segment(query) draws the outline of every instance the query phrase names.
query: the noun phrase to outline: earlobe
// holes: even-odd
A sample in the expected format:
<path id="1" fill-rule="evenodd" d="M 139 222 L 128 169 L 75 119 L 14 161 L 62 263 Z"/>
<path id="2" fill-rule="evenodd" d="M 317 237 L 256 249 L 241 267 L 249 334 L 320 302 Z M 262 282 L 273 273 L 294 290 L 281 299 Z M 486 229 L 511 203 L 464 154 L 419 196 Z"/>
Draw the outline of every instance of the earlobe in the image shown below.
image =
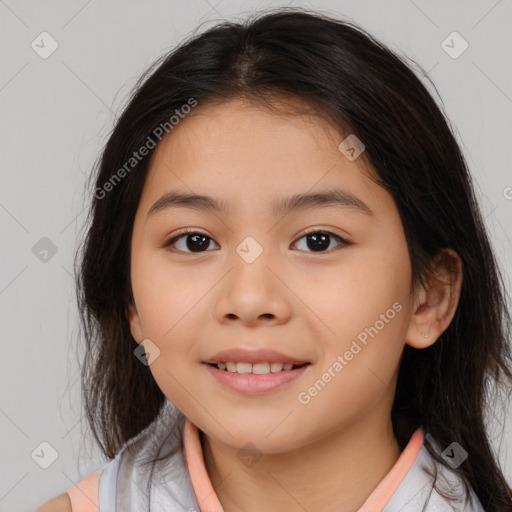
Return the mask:
<path id="1" fill-rule="evenodd" d="M 130 328 L 131 333 L 133 337 L 137 343 L 141 343 L 144 338 L 143 336 L 141 323 L 139 315 L 135 307 L 131 303 L 128 307 L 127 318 Z"/>
<path id="2" fill-rule="evenodd" d="M 411 318 L 406 338 L 406 344 L 418 349 L 430 347 L 449 326 L 455 314 L 459 300 L 462 284 L 462 261 L 456 252 L 450 249 L 443 249 L 435 259 L 435 267 L 426 287 L 421 289 L 418 295 L 418 302 Z"/>
<path id="3" fill-rule="evenodd" d="M 418 300 L 413 309 L 413 314 L 411 317 L 406 337 L 406 343 L 411 346 L 419 349 L 426 348 L 434 343 L 437 338 L 434 334 L 433 324 L 435 320 L 434 316 L 435 312 L 431 305 L 428 291 L 423 287 L 418 294 Z"/>

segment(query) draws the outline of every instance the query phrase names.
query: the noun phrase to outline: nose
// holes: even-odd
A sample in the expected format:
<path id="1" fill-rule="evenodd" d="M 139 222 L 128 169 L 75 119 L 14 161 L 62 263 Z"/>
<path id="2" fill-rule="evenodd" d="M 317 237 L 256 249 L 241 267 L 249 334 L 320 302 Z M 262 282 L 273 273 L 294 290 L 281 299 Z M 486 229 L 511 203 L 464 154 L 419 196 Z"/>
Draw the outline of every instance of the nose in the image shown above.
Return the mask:
<path id="1" fill-rule="evenodd" d="M 219 322 L 226 323 L 239 322 L 248 327 L 254 327 L 258 325 L 277 325 L 287 322 L 291 315 L 290 291 L 284 282 L 274 259 L 270 257 L 263 252 L 256 260 L 250 263 L 238 257 L 233 259 L 233 267 L 219 284 L 215 307 L 215 314 Z"/>

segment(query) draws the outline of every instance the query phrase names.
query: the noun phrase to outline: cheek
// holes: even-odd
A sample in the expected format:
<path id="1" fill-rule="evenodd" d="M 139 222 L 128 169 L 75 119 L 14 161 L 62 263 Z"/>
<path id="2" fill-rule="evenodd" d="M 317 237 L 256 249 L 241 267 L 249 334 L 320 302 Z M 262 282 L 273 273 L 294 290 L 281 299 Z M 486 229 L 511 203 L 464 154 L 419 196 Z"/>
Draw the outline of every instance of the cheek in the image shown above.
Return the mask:
<path id="1" fill-rule="evenodd" d="M 191 396 L 200 396 L 200 390 L 195 388 L 197 383 L 191 371 L 199 362 L 197 340 L 201 338 L 200 334 L 202 322 L 200 316 L 204 314 L 204 301 L 201 301 L 212 285 L 207 283 L 201 285 L 201 281 L 193 278 L 184 270 L 179 271 L 154 256 L 146 259 L 140 258 L 140 266 L 135 268 L 133 285 L 135 299 L 144 330 L 144 337 L 150 339 L 158 348 L 159 354 L 149 367 L 155 381 L 166 397 L 181 410 L 187 412 L 191 402 Z"/>
<path id="2" fill-rule="evenodd" d="M 363 249 L 361 247 L 349 254 L 335 267 L 310 275 L 308 290 L 301 291 L 316 320 L 312 320 L 318 330 L 316 335 L 325 341 L 323 363 L 326 367 L 347 351 L 357 352 L 357 355 L 346 354 L 367 367 L 387 360 L 386 376 L 391 375 L 402 351 L 408 320 L 407 316 L 410 284 L 410 267 L 407 250 L 402 246 L 386 250 L 381 247 L 374 246 Z"/>
<path id="3" fill-rule="evenodd" d="M 310 403 L 299 402 L 299 408 L 309 413 L 302 416 L 301 428 L 313 430 L 318 423 L 334 429 L 345 422 L 349 423 L 378 401 L 383 400 L 391 406 L 394 396 L 394 386 L 407 325 L 407 309 L 405 301 L 407 297 L 407 278 L 399 278 L 395 270 L 390 271 L 387 261 L 372 261 L 372 266 L 368 267 L 370 260 L 359 259 L 358 263 L 339 274 L 336 280 L 331 280 L 329 286 L 318 289 L 315 293 L 316 306 L 323 324 L 327 325 L 328 329 L 322 327 L 324 344 L 323 351 L 317 372 L 303 391 L 302 399 Z M 371 274 L 367 268 L 372 268 Z"/>
<path id="4" fill-rule="evenodd" d="M 195 274 L 192 268 L 185 268 L 171 265 L 163 252 L 159 252 L 151 254 L 142 252 L 132 263 L 132 285 L 136 304 L 145 329 L 145 336 L 151 339 L 159 340 L 163 348 L 178 338 L 177 333 L 185 328 L 188 336 L 194 334 L 189 330 L 199 323 L 194 322 L 194 316 L 200 309 L 201 301 L 207 294 L 212 285 L 213 278 L 208 279 L 204 272 L 200 276 Z"/>

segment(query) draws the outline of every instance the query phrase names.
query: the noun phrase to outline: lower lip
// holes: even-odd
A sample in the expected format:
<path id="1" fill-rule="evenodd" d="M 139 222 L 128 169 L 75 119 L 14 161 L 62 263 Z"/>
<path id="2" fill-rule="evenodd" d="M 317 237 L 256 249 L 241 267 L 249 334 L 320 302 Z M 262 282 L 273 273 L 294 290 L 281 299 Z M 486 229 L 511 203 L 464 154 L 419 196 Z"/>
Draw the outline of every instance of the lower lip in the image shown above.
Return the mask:
<path id="1" fill-rule="evenodd" d="M 234 372 L 230 372 L 222 370 L 203 362 L 207 369 L 218 382 L 231 389 L 240 393 L 249 394 L 260 394 L 272 391 L 283 385 L 296 379 L 304 373 L 311 364 L 307 364 L 301 367 L 290 370 L 283 370 L 279 372 L 257 375 L 259 374 L 241 374 Z"/>

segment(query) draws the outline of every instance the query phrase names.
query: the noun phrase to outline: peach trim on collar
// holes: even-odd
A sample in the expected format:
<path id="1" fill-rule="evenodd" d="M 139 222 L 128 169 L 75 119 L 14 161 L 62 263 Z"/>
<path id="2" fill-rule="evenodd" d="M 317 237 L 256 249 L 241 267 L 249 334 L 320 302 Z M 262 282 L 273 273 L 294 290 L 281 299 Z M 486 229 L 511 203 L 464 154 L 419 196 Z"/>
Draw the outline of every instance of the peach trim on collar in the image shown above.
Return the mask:
<path id="1" fill-rule="evenodd" d="M 200 512 L 224 512 L 222 507 L 214 490 L 205 467 L 198 428 L 186 418 L 184 428 L 184 442 L 188 467 L 194 492 L 200 508 Z"/>
<path id="2" fill-rule="evenodd" d="M 370 495 L 358 512 L 381 512 L 396 491 L 416 460 L 424 441 L 424 435 L 421 427 L 414 432 L 405 448 L 391 469 Z"/>

